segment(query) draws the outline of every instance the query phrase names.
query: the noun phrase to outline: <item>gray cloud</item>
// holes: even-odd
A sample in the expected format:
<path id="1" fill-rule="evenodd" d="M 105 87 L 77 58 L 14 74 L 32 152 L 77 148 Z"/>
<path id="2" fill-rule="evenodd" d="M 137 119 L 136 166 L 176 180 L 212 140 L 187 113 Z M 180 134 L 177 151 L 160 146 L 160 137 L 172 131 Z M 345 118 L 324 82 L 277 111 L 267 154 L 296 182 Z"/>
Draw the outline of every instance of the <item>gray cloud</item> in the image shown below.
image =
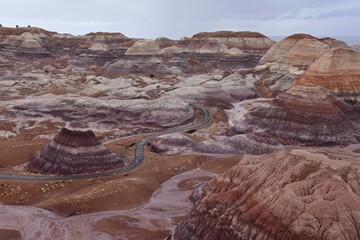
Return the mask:
<path id="1" fill-rule="evenodd" d="M 319 18 L 347 18 L 358 17 L 360 12 L 360 7 L 356 7 L 356 8 L 347 9 L 343 9 L 337 10 L 332 11 L 321 14 L 319 14 Z"/>
<path id="2" fill-rule="evenodd" d="M 222 29 L 235 30 L 246 30 L 259 31 L 269 35 L 287 35 L 297 32 L 306 32 L 317 35 L 359 35 L 354 26 L 360 19 L 360 4 L 358 0 L 346 0 L 340 1 L 330 0 L 326 1 L 304 0 L 300 1 L 294 0 L 254 0 L 250 1 L 236 0 L 185 0 L 179 1 L 169 0 L 61 0 L 10 0 L 1 2 L 0 15 L 0 22 L 4 25 L 13 26 L 17 24 L 24 26 L 28 24 L 45 28 L 50 30 L 75 34 L 82 34 L 95 31 L 112 31 L 121 32 L 132 37 L 142 37 L 153 38 L 159 36 L 165 36 L 173 38 L 179 38 L 183 36 L 189 36 L 200 31 L 213 31 Z"/>

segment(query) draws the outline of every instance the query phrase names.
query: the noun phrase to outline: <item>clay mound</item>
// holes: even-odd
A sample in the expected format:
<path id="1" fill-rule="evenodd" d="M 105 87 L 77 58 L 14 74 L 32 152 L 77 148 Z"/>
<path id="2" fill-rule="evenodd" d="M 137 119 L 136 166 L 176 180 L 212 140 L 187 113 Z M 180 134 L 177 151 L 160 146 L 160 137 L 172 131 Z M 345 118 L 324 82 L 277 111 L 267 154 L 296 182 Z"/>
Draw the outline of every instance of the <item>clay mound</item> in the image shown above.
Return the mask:
<path id="1" fill-rule="evenodd" d="M 176 40 L 172 40 L 168 38 L 164 37 L 159 37 L 155 39 L 155 43 L 162 49 L 173 46 L 175 45 L 177 41 Z"/>
<path id="2" fill-rule="evenodd" d="M 304 34 L 296 34 L 290 36 L 279 42 L 273 45 L 269 50 L 260 60 L 259 65 L 264 64 L 273 63 L 272 68 L 278 70 L 287 70 L 291 67 L 297 67 L 303 69 L 305 69 L 311 65 L 315 60 L 321 56 L 330 49 L 330 45 L 310 35 Z"/>
<path id="3" fill-rule="evenodd" d="M 96 139 L 95 134 L 91 131 L 74 131 L 64 128 L 43 148 L 39 151 L 27 165 L 27 170 L 32 172 L 46 174 L 67 175 L 89 173 L 102 171 L 124 167 L 124 157 L 116 154 L 107 149 Z"/>
<path id="4" fill-rule="evenodd" d="M 279 70 L 286 70 L 290 67 L 298 67 L 302 69 L 307 69 L 316 59 L 320 57 L 330 49 L 337 47 L 349 48 L 345 42 L 336 39 L 330 38 L 322 38 L 320 39 L 308 34 L 294 34 L 273 45 L 265 55 L 261 59 L 259 63 L 261 65 L 263 64 L 276 63 L 272 68 Z"/>
<path id="5" fill-rule="evenodd" d="M 19 35 L 10 35 L 5 39 L 4 44 L 8 44 L 9 45 L 23 48 L 28 49 L 43 49 L 42 42 L 43 42 L 42 38 L 45 37 L 43 34 L 40 34 L 28 32 L 24 32 L 24 33 L 18 36 Z"/>
<path id="6" fill-rule="evenodd" d="M 159 55 L 163 53 L 163 52 L 154 40 L 149 39 L 145 39 L 143 40 L 139 40 L 135 42 L 133 46 L 132 46 L 126 51 L 125 55 Z"/>
<path id="7" fill-rule="evenodd" d="M 184 52 L 184 49 L 181 48 L 176 46 L 169 46 L 171 47 L 167 47 L 162 49 L 164 52 L 165 53 L 169 53 L 173 54 L 180 53 Z"/>
<path id="8" fill-rule="evenodd" d="M 108 46 L 105 44 L 97 42 L 93 43 L 89 49 L 89 50 L 96 51 L 106 51 L 108 50 Z"/>
<path id="9" fill-rule="evenodd" d="M 268 51 L 260 60 L 258 64 L 257 69 L 261 70 L 268 69 L 269 73 L 264 75 L 258 82 L 257 86 L 260 96 L 275 96 L 280 93 L 283 92 L 293 86 L 295 80 L 299 79 L 309 67 L 313 63 L 331 49 L 339 46 L 348 48 L 347 43 L 331 38 L 324 38 L 320 39 L 307 34 L 294 34 L 275 44 Z"/>
<path id="10" fill-rule="evenodd" d="M 283 239 L 313 239 L 330 240 L 334 239 L 353 240 L 360 239 L 359 231 L 360 221 L 360 204 L 359 165 L 355 157 L 346 161 L 333 160 L 322 154 L 315 154 L 302 150 L 293 150 L 289 153 L 285 152 L 258 156 L 246 156 L 235 166 L 211 181 L 203 189 L 204 197 L 197 200 L 196 205 L 188 215 L 178 226 L 175 232 L 174 240 L 198 240 L 202 239 L 213 240 L 245 240 L 260 239 L 264 240 Z"/>
<path id="11" fill-rule="evenodd" d="M 236 48 L 230 48 L 232 49 L 228 49 L 226 52 L 227 55 L 234 56 L 239 56 L 244 54 L 240 49 Z"/>
<path id="12" fill-rule="evenodd" d="M 41 42 L 43 41 L 40 38 L 33 34 L 29 33 L 25 33 L 20 36 L 22 39 L 22 41 L 20 47 L 27 48 L 42 48 Z"/>
<path id="13" fill-rule="evenodd" d="M 270 107 L 265 106 L 256 108 L 249 112 L 246 119 L 246 123 L 252 126 L 257 127 L 262 131 L 267 131 L 273 136 L 279 139 L 283 144 L 300 145 L 331 145 L 356 143 L 356 135 L 360 133 L 360 126 L 352 121 L 344 112 L 351 112 L 352 107 L 338 100 L 334 97 L 324 88 L 317 86 L 295 86 L 271 101 Z"/>
<path id="14" fill-rule="evenodd" d="M 334 48 L 338 47 L 345 48 L 350 48 L 345 42 L 340 40 L 328 37 L 326 38 L 319 39 L 322 41 L 322 42 L 330 46 L 330 48 Z"/>
<path id="15" fill-rule="evenodd" d="M 226 45 L 219 42 L 220 41 L 214 40 L 208 40 L 198 51 L 198 53 L 206 54 L 223 53 L 227 51 L 228 49 Z"/>
<path id="16" fill-rule="evenodd" d="M 339 48 L 333 48 L 312 64 L 298 82 L 298 84 L 313 84 L 322 86 L 326 88 L 337 95 L 346 99 L 357 99 L 360 92 L 360 53 L 351 49 Z"/>

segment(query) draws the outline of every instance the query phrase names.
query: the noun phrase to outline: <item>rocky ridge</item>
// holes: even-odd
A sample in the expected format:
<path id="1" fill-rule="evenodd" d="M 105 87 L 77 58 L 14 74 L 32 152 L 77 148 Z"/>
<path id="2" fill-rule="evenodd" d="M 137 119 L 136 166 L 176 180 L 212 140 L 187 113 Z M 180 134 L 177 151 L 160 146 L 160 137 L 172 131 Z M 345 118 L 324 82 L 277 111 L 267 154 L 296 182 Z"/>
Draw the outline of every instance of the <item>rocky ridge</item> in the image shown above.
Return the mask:
<path id="1" fill-rule="evenodd" d="M 273 45 L 269 50 L 262 58 L 258 64 L 268 64 L 271 66 L 270 69 L 279 70 L 287 70 L 292 67 L 298 68 L 299 70 L 306 69 L 318 58 L 332 48 L 337 47 L 348 47 L 345 42 L 330 38 L 326 38 L 320 39 L 307 34 L 294 34 Z"/>
<path id="2" fill-rule="evenodd" d="M 280 93 L 285 91 L 293 86 L 294 82 L 301 77 L 311 64 L 321 57 L 330 50 L 334 48 L 349 48 L 345 42 L 330 38 L 322 38 L 320 39 L 307 34 L 294 34 L 274 44 L 264 56 L 260 60 L 256 70 L 260 72 L 261 78 L 259 81 L 259 85 L 261 85 L 262 96 L 269 96 L 273 97 Z"/>
<path id="3" fill-rule="evenodd" d="M 174 238 L 176 240 L 198 240 L 202 239 L 213 240 L 232 239 L 236 240 L 253 239 L 314 239 L 328 240 L 333 239 L 354 240 L 359 239 L 360 213 L 359 164 L 355 157 L 342 161 L 331 159 L 325 155 L 296 149 L 288 152 L 259 156 L 246 156 L 235 166 L 211 181 L 205 187 L 203 196 L 198 198 L 194 208 L 182 222 L 177 227 Z"/>

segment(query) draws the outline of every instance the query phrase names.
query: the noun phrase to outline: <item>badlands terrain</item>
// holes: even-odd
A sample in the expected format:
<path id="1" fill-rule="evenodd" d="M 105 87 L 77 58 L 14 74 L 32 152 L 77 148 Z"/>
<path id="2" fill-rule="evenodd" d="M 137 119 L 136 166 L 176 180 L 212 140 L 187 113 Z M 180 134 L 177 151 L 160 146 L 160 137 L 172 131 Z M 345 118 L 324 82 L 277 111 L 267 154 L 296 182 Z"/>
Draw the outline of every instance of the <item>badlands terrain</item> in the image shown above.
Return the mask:
<path id="1" fill-rule="evenodd" d="M 307 34 L 295 34 L 277 42 L 257 32 L 204 32 L 176 40 L 161 37 L 154 39 L 141 39 L 129 38 L 122 34 L 98 32 L 80 36 L 52 32 L 37 28 L 0 28 L 0 239 L 130 239 L 219 240 L 286 239 L 359 240 L 360 234 L 360 53 L 340 40 L 329 38 L 317 38 Z"/>

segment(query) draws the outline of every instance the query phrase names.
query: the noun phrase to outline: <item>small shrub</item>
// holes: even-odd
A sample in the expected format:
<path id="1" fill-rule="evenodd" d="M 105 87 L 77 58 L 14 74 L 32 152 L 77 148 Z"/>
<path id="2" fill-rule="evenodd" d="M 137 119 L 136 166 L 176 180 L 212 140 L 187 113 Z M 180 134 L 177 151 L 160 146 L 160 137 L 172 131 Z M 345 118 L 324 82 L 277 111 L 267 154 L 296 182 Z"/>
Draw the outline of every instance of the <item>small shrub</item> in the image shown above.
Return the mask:
<path id="1" fill-rule="evenodd" d="M 19 25 L 16 25 L 16 28 L 19 28 Z"/>
<path id="2" fill-rule="evenodd" d="M 30 25 L 26 26 L 29 28 L 32 26 Z"/>

